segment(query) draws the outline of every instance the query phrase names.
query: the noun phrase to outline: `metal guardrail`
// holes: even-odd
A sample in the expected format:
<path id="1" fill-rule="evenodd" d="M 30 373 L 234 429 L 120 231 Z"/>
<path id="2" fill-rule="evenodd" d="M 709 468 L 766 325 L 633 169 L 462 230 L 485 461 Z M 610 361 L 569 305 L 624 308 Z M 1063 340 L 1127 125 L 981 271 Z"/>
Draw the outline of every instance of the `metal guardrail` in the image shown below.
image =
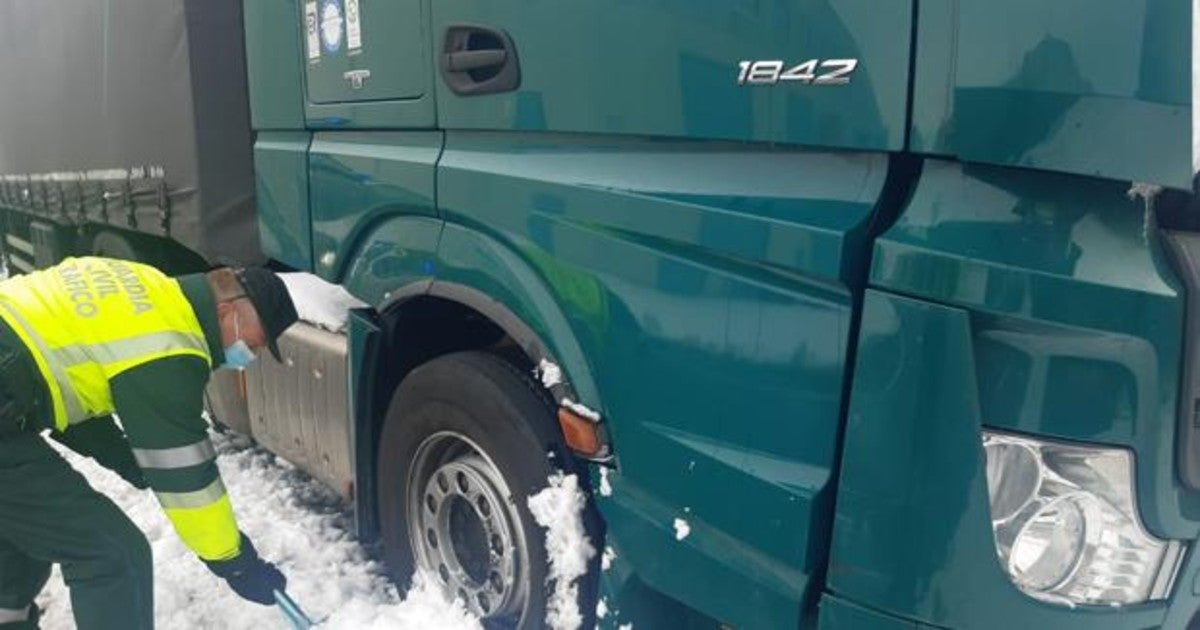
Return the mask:
<path id="1" fill-rule="evenodd" d="M 104 223 L 139 229 L 139 209 L 147 208 L 158 209 L 159 230 L 169 236 L 172 202 L 176 199 L 194 194 L 194 188 L 169 189 L 165 167 L 157 166 L 82 171 L 23 174 L 0 174 L 0 204 L 61 224 Z"/>
<path id="2" fill-rule="evenodd" d="M 30 257 L 34 256 L 34 248 L 32 243 L 28 241 L 11 234 L 7 234 L 5 237 L 5 242 L 7 246 L 22 252 L 30 256 Z"/>

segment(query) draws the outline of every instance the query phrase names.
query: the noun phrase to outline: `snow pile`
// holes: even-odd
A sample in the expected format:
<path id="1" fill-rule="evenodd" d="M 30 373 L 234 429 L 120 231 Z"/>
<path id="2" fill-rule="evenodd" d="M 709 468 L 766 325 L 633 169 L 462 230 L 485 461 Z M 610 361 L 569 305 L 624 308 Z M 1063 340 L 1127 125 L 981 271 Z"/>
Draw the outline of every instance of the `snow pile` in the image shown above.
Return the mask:
<path id="1" fill-rule="evenodd" d="M 578 488 L 578 478 L 574 475 L 565 475 L 561 472 L 549 477 L 549 486 L 528 499 L 528 505 L 537 523 L 546 529 L 546 546 L 550 563 L 550 579 L 553 583 L 553 591 L 547 603 L 546 623 L 555 630 L 574 630 L 580 627 L 583 621 L 578 604 L 578 585 L 574 582 L 588 571 L 588 561 L 597 553 L 585 533 L 582 513 L 587 499 Z"/>
<path id="2" fill-rule="evenodd" d="M 481 625 L 460 606 L 446 603 L 433 585 L 418 579 L 406 598 L 401 598 L 382 569 L 351 536 L 353 518 L 342 506 L 334 493 L 288 464 L 261 449 L 251 448 L 249 439 L 238 436 L 213 436 L 219 454 L 218 463 L 241 526 L 263 557 L 278 564 L 289 580 L 288 591 L 300 607 L 324 630 L 444 630 L 480 630 Z M 135 490 L 114 474 L 70 452 L 62 451 L 65 457 L 87 477 L 92 486 L 115 501 L 146 534 L 154 553 L 156 626 L 160 630 L 220 629 L 225 630 L 285 630 L 289 626 L 279 609 L 243 601 L 181 544 L 150 491 Z M 44 610 L 42 630 L 66 630 L 75 627 L 68 595 L 57 570 L 37 602 Z"/>
<path id="3" fill-rule="evenodd" d="M 288 288 L 301 320 L 334 332 L 340 332 L 345 329 L 348 319 L 348 310 L 368 306 L 350 294 L 342 286 L 329 283 L 317 276 L 307 273 L 297 272 L 278 274 Z"/>
<path id="4" fill-rule="evenodd" d="M 409 629 L 416 630 L 443 629 L 474 629 L 482 630 L 482 626 L 463 609 L 461 603 L 456 601 L 454 605 L 448 605 L 434 580 L 418 575 L 402 604 L 383 607 L 364 599 L 353 600 L 336 612 L 317 627 L 323 630 L 341 629 L 348 630 L 364 629 L 375 630 Z"/>

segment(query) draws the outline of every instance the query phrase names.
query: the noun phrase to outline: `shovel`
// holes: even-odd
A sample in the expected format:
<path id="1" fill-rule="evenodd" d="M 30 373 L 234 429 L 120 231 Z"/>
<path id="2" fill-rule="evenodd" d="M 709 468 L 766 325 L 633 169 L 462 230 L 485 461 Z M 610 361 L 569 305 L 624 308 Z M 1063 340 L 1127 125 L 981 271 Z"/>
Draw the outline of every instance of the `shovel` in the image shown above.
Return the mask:
<path id="1" fill-rule="evenodd" d="M 277 604 L 289 622 L 293 630 L 309 630 L 314 627 L 314 623 L 285 592 L 274 590 L 273 593 Z"/>

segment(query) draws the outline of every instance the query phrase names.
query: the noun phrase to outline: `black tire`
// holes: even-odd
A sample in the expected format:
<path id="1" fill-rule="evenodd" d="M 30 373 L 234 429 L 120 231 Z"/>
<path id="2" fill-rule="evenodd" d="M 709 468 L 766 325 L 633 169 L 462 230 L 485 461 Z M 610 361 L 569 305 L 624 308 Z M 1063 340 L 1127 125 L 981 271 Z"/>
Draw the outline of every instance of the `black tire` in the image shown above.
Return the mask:
<path id="1" fill-rule="evenodd" d="M 96 234 L 93 239 L 90 253 L 93 255 L 128 260 L 140 260 L 138 250 L 134 245 L 131 238 L 115 231 L 105 230 Z"/>
<path id="2" fill-rule="evenodd" d="M 428 573 L 452 594 L 467 580 L 481 590 L 458 590 L 459 596 L 479 597 L 483 603 L 468 602 L 478 613 L 489 604 L 494 608 L 484 619 L 487 628 L 543 628 L 550 585 L 547 580 L 549 567 L 543 530 L 529 511 L 527 498 L 548 486 L 547 478 L 558 470 L 579 475 L 582 491 L 587 492 L 585 468 L 568 452 L 559 433 L 553 403 L 533 380 L 500 358 L 483 352 L 462 352 L 439 357 L 414 369 L 397 388 L 390 403 L 380 441 L 378 476 L 380 528 L 387 564 L 401 585 L 405 587 L 425 554 Z M 593 626 L 598 585 L 599 552 L 590 564 L 588 574 L 578 579 L 580 611 L 588 628 Z M 493 542 L 502 529 L 502 540 L 523 541 L 525 553 L 516 548 L 507 561 L 524 569 L 514 573 L 499 568 L 503 554 L 479 550 L 479 543 L 489 551 L 510 546 Z M 599 516 L 589 495 L 583 519 L 593 546 L 599 551 L 602 542 Z M 507 512 L 476 509 L 470 506 L 507 494 Z M 433 541 L 416 550 L 410 532 L 423 527 Z M 464 483 L 438 492 L 434 485 L 448 476 Z M 489 591 L 487 585 L 502 573 L 515 576 L 510 580 L 498 579 L 505 586 Z M 496 477 L 475 474 L 490 464 Z M 506 521 L 508 529 L 494 527 L 496 519 Z M 452 550 L 439 541 L 452 537 Z M 480 527 L 461 525 L 473 519 Z M 484 555 L 491 564 L 480 566 Z M 508 611 L 496 614 L 507 603 Z"/>

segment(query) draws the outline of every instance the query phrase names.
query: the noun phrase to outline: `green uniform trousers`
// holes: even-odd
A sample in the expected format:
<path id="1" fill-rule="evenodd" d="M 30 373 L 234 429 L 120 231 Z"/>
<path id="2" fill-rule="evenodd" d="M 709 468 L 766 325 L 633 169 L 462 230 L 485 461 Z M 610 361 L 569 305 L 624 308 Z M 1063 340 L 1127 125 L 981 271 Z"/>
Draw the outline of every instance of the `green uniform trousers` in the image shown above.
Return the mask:
<path id="1" fill-rule="evenodd" d="M 24 621 L 11 621 L 14 612 L 27 608 L 48 580 L 51 563 L 59 563 L 70 592 L 76 624 L 80 630 L 150 630 L 153 626 L 153 584 L 151 551 L 145 536 L 114 503 L 97 491 L 36 433 L 27 432 L 0 437 L 0 618 L 8 611 L 9 623 L 0 623 L 0 630 L 36 629 L 36 615 Z"/>

